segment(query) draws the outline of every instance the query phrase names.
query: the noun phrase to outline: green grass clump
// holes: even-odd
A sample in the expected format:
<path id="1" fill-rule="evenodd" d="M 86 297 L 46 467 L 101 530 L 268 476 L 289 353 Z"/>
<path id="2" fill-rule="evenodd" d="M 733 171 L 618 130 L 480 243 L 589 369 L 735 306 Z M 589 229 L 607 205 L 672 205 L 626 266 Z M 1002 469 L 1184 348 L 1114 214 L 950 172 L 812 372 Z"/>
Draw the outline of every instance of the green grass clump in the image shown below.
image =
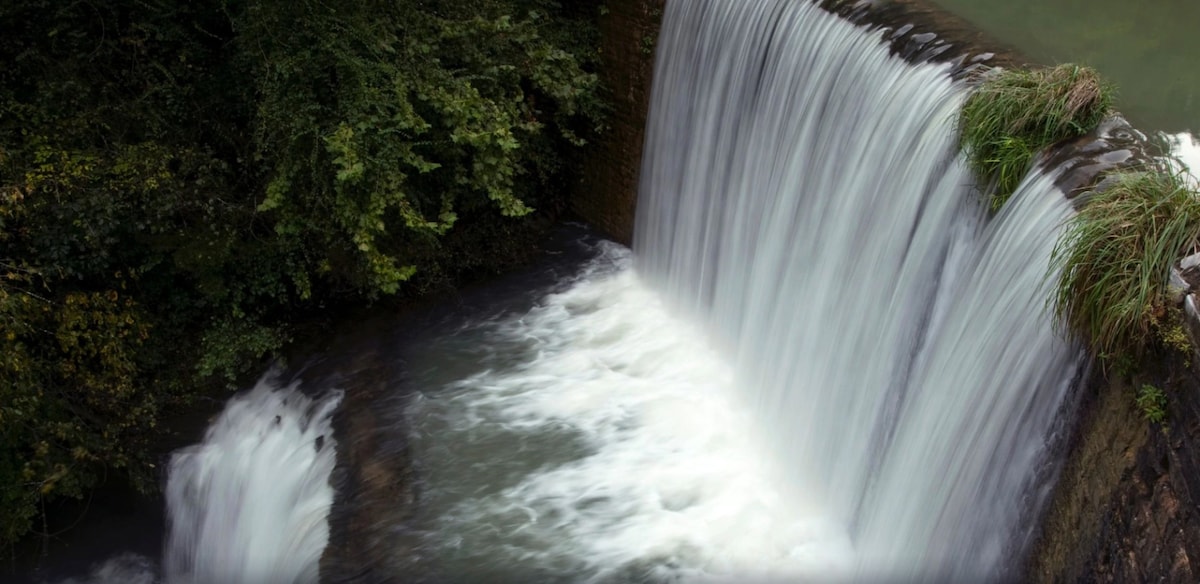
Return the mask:
<path id="1" fill-rule="evenodd" d="M 996 183 L 991 203 L 993 211 L 998 210 L 1014 191 L 1027 171 L 1036 152 L 1055 143 L 1082 135 L 1094 129 L 1109 114 L 1114 91 L 1090 68 L 1067 64 L 1046 69 L 1028 70 L 996 70 L 988 74 L 968 98 L 960 113 L 959 134 L 970 164 L 983 181 Z"/>
<path id="2" fill-rule="evenodd" d="M 1200 228 L 1200 202 L 1179 175 L 1156 169 L 1115 173 L 1110 188 L 1093 194 L 1062 232 L 1052 255 L 1052 269 L 1061 269 L 1053 299 L 1054 308 L 1063 323 L 1082 337 L 1098 355 L 1140 354 L 1154 342 L 1156 329 L 1168 307 L 1169 272 L 1175 260 L 1196 244 Z"/>

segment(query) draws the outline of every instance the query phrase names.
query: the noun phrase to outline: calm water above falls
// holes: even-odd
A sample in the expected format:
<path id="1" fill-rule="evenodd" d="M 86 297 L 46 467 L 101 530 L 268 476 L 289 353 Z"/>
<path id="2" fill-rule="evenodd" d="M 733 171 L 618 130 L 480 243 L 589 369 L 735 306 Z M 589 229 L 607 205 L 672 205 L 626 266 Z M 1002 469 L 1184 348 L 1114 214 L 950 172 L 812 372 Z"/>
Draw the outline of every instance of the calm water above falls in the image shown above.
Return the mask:
<path id="1" fill-rule="evenodd" d="M 1165 132 L 1200 131 L 1200 50 L 1196 40 L 1196 27 L 1200 20 L 1200 3 L 1191 0 L 933 0 L 938 4 L 963 17 L 1001 41 L 1016 47 L 1031 59 L 1040 63 L 1078 62 L 1093 66 L 1118 86 L 1119 107 L 1135 126 L 1148 133 Z"/>
<path id="2" fill-rule="evenodd" d="M 1093 66 L 1116 85 L 1118 107 L 1133 125 L 1161 143 L 1164 149 L 1193 169 L 1200 169 L 1200 91 L 1200 45 L 1196 41 L 1196 25 L 1200 20 L 1200 3 L 1190 0 L 961 0 L 932 0 L 937 4 L 962 17 L 999 40 L 1013 46 L 1037 63 L 1050 64 L 1076 62 Z"/>

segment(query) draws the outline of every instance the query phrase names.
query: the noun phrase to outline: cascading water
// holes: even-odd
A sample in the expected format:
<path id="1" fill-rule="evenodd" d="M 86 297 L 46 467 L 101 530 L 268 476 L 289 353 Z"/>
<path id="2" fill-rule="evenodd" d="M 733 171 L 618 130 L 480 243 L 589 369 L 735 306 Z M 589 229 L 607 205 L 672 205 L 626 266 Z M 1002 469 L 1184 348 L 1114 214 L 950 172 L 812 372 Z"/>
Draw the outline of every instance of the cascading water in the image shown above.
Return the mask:
<path id="1" fill-rule="evenodd" d="M 582 272 L 541 297 L 533 309 L 475 322 L 441 339 L 419 341 L 420 351 L 409 355 L 416 387 L 428 388 L 410 407 L 414 454 L 426 486 L 419 516 L 407 527 L 422 536 L 422 552 L 412 555 L 405 577 L 448 582 L 649 582 L 778 575 L 811 576 L 846 573 L 851 552 L 843 533 L 789 491 L 771 457 L 765 455 L 752 419 L 735 397 L 730 369 L 696 329 L 672 315 L 632 269 L 629 250 L 603 242 Z"/>
<path id="2" fill-rule="evenodd" d="M 342 398 L 339 391 L 322 391 L 314 398 L 301 391 L 299 383 L 280 385 L 277 371 L 268 372 L 252 389 L 233 397 L 209 427 L 201 443 L 178 450 L 171 456 L 165 491 L 168 524 L 161 569 L 151 558 L 124 552 L 94 566 L 88 577 L 61 579 L 57 584 L 308 584 L 318 583 L 319 561 L 329 539 L 328 514 L 334 498 L 330 478 L 334 467 L 336 446 L 330 421 Z"/>
<path id="3" fill-rule="evenodd" d="M 270 373 L 248 393 L 232 398 L 219 418 L 210 426 L 202 443 L 176 452 L 171 459 L 166 492 L 169 530 L 164 559 L 164 579 L 167 584 L 315 584 L 318 579 L 318 562 L 329 538 L 328 513 L 334 494 L 329 482 L 336 456 L 330 421 L 341 397 L 336 391 L 314 400 L 300 392 L 297 385 L 281 387 Z"/>
<path id="4" fill-rule="evenodd" d="M 416 541 L 382 580 L 602 582 L 655 581 L 974 581 L 999 579 L 1028 538 L 1052 465 L 1045 446 L 1082 353 L 1055 335 L 1046 307 L 1048 261 L 1058 228 L 1072 211 L 1049 177 L 1030 175 L 999 214 L 989 217 L 956 150 L 953 123 L 966 91 L 938 65 L 914 66 L 889 55 L 882 39 L 799 0 L 693 0 L 670 3 L 662 30 L 638 214 L 636 257 L 615 244 L 583 240 L 592 257 L 574 275 L 539 293 L 530 310 L 527 291 L 497 314 L 417 334 L 400 353 L 415 397 L 405 404 L 421 503 L 404 525 L 386 527 Z M 163 573 L 165 583 L 313 582 L 327 537 L 334 449 L 329 424 L 338 396 L 313 399 L 266 378 L 255 390 L 233 399 L 202 442 L 173 458 L 167 487 L 171 521 Z M 96 582 L 144 564 L 119 558 L 97 570 Z"/>
<path id="5" fill-rule="evenodd" d="M 701 319 L 731 359 L 737 384 L 788 470 L 792 484 L 849 534 L 859 577 L 993 579 L 1029 533 L 1030 492 L 1058 409 L 1078 363 L 1079 351 L 1058 338 L 1046 309 L 1046 272 L 1057 229 L 1072 211 L 1048 178 L 1029 177 L 1002 213 L 988 221 L 956 149 L 953 126 L 964 92 L 939 65 L 913 66 L 889 55 L 881 39 L 805 3 L 782 0 L 702 0 L 670 4 L 661 36 L 635 238 L 641 271 L 686 313 Z"/>

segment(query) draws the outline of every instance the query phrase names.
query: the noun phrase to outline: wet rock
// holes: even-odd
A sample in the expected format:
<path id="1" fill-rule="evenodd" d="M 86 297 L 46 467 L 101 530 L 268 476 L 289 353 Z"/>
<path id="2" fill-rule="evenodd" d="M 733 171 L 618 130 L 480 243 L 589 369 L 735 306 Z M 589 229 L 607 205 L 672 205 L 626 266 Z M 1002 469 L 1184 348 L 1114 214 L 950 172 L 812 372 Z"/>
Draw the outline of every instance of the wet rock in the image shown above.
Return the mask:
<path id="1" fill-rule="evenodd" d="M 406 438 L 407 433 L 402 416 L 403 407 L 397 398 L 388 398 L 387 391 L 394 386 L 392 369 L 375 353 L 369 353 L 358 360 L 342 387 L 345 396 L 333 422 L 338 456 L 332 479 L 336 494 L 330 517 L 330 542 L 321 560 L 321 581 L 325 583 L 387 583 L 404 581 L 399 565 L 415 546 L 415 542 L 397 529 L 416 511 L 417 491 Z"/>
<path id="2" fill-rule="evenodd" d="M 328 446 L 336 449 L 336 465 L 329 479 L 335 496 L 329 515 L 330 537 L 320 561 L 320 582 L 327 583 L 381 584 L 406 581 L 399 566 L 413 552 L 415 540 L 399 529 L 416 511 L 418 492 L 407 441 L 408 432 L 403 414 L 407 396 L 398 390 L 403 370 L 394 353 L 392 328 L 398 320 L 384 309 L 346 319 L 335 335 L 317 339 L 294 350 L 295 355 L 308 356 L 302 367 L 287 372 L 292 378 L 303 380 L 304 388 L 335 388 L 343 392 L 342 400 L 332 419 L 332 444 L 321 435 L 313 445 L 318 451 Z"/>
<path id="3" fill-rule="evenodd" d="M 1200 493 L 1200 381 L 1178 356 L 1160 356 L 1147 375 L 1131 384 L 1119 379 L 1110 381 L 1098 373 L 1094 374 L 1069 455 L 1022 582 L 1200 582 L 1200 513 L 1194 496 Z M 1135 387 L 1145 381 L 1167 389 L 1169 401 L 1167 425 L 1150 424 L 1135 405 Z"/>
<path id="4" fill-rule="evenodd" d="M 951 63 L 951 75 L 957 79 L 964 78 L 986 67 L 1013 66 L 1026 61 L 1016 50 L 983 33 L 959 17 L 926 0 L 821 0 L 821 7 L 860 25 L 883 31 L 882 37 L 889 45 L 891 53 L 915 64 L 928 62 Z"/>
<path id="5" fill-rule="evenodd" d="M 1049 149 L 1042 156 L 1039 162 L 1044 169 L 1061 169 L 1055 183 L 1068 198 L 1074 199 L 1090 191 L 1102 191 L 1109 183 L 1109 177 L 1113 172 L 1148 166 L 1153 163 L 1152 149 L 1145 135 L 1135 129 L 1120 115 L 1113 115 L 1102 122 L 1096 129 L 1081 137 L 1060 143 Z M 1086 204 L 1086 198 L 1080 198 L 1080 204 Z"/>
<path id="6" fill-rule="evenodd" d="M 1172 273 L 1173 282 L 1186 291 L 1192 291 L 1200 289 L 1200 254 L 1193 254 L 1182 259 L 1179 263 L 1178 267 Z"/>

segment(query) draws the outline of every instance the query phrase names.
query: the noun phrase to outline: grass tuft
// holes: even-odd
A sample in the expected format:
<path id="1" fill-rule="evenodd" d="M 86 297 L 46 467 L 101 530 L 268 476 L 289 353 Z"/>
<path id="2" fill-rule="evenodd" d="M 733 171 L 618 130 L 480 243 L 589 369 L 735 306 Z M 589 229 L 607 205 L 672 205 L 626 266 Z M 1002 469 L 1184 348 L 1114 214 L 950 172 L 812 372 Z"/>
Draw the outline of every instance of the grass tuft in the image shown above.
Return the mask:
<path id="1" fill-rule="evenodd" d="M 1061 321 L 1083 338 L 1098 355 L 1142 354 L 1154 341 L 1156 327 L 1168 305 L 1169 272 L 1175 260 L 1186 251 L 1195 247 L 1200 229 L 1200 202 L 1180 175 L 1156 169 L 1117 172 L 1110 187 L 1093 195 L 1062 231 L 1052 256 L 1051 269 L 1061 269 L 1053 300 L 1054 308 Z"/>
<path id="2" fill-rule="evenodd" d="M 996 182 L 991 203 L 993 211 L 998 210 L 1011 195 L 1025 175 L 1036 152 L 1060 141 L 1080 136 L 1094 129 L 1109 113 L 1113 99 L 1113 89 L 1090 68 L 1068 64 L 1046 69 L 1028 70 L 992 70 L 968 98 L 961 111 L 959 121 L 960 139 L 972 168 L 984 182 Z"/>

